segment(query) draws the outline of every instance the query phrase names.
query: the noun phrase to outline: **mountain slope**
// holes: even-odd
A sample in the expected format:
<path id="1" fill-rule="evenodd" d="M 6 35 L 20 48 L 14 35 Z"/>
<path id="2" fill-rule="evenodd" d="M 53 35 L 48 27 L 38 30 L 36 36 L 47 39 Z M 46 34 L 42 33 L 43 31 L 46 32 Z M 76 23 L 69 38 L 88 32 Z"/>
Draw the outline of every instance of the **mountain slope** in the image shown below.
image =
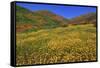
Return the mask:
<path id="1" fill-rule="evenodd" d="M 69 20 L 62 17 L 51 12 L 46 10 L 36 11 L 33 12 L 28 10 L 28 9 L 23 8 L 19 6 L 16 6 L 16 11 L 17 9 L 16 16 L 17 26 L 17 30 L 18 32 L 23 31 L 25 31 L 31 29 L 37 30 L 38 29 L 44 29 L 53 28 L 61 26 L 66 26 L 68 21 L 69 21 Z"/>
<path id="2" fill-rule="evenodd" d="M 70 24 L 90 24 L 88 23 L 96 24 L 96 13 L 94 12 L 95 13 L 91 12 L 93 13 L 89 13 L 82 15 L 81 15 L 72 19 L 70 22 Z"/>

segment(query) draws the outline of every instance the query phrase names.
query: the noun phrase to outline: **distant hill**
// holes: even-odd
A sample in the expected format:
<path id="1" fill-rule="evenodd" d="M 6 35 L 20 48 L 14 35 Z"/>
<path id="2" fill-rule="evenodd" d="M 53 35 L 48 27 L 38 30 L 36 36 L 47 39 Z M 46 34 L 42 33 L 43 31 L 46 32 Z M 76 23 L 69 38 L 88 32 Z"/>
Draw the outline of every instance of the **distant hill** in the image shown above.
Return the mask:
<path id="1" fill-rule="evenodd" d="M 17 28 L 16 26 L 17 30 L 18 31 L 20 31 L 18 32 L 27 30 L 32 29 L 36 30 L 39 29 L 44 29 L 53 28 L 61 26 L 67 26 L 67 22 L 70 20 L 64 18 L 61 16 L 57 15 L 52 12 L 46 10 L 34 11 L 29 11 L 28 9 L 20 7 L 21 6 L 16 6 L 16 11 L 17 9 L 16 14 Z"/>
<path id="2" fill-rule="evenodd" d="M 69 23 L 70 24 L 90 24 L 88 23 L 96 24 L 96 13 L 94 12 L 95 13 L 91 12 L 93 13 L 89 13 L 81 15 L 72 19 L 71 20 Z"/>
<path id="3" fill-rule="evenodd" d="M 17 32 L 30 31 L 36 31 L 40 29 L 49 29 L 59 27 L 65 27 L 69 25 L 67 24 L 72 24 L 76 25 L 80 24 L 78 25 L 83 24 L 87 24 L 91 23 L 95 25 L 96 25 L 96 13 L 92 13 L 84 14 L 69 20 L 70 19 L 67 19 L 54 13 L 47 10 L 32 11 L 29 10 L 25 8 L 18 6 L 16 6 L 16 24 L 17 22 L 16 27 Z"/>

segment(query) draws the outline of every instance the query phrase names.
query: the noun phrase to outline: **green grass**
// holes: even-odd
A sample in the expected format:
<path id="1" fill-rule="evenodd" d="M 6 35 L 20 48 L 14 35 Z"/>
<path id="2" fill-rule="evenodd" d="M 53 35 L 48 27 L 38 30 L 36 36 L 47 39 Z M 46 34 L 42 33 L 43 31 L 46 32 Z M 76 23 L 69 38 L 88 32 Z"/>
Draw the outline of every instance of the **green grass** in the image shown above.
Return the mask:
<path id="1" fill-rule="evenodd" d="M 89 25 L 76 25 L 65 27 L 61 27 L 50 29 L 42 29 L 34 32 L 34 31 L 25 32 L 21 33 L 17 33 L 16 38 L 17 38 L 16 43 L 16 57 L 17 65 L 24 65 L 37 64 L 41 64 L 56 63 L 71 62 L 88 61 L 95 61 L 96 59 L 96 28 L 91 24 L 87 24 Z"/>

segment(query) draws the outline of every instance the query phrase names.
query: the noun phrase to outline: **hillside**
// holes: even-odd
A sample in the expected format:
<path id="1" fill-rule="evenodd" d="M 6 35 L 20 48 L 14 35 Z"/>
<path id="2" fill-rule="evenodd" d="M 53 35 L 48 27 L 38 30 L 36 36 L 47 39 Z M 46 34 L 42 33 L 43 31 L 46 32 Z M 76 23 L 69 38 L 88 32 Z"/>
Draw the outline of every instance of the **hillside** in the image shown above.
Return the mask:
<path id="1" fill-rule="evenodd" d="M 56 14 L 47 10 L 41 10 L 35 11 L 31 11 L 25 8 L 18 6 L 16 6 L 16 11 L 17 9 L 16 14 L 16 20 L 17 24 L 16 28 L 17 32 L 32 31 L 36 31 L 40 29 L 49 29 L 59 27 L 65 27 L 69 25 L 67 24 L 75 24 L 73 25 L 77 24 L 75 25 L 79 24 L 77 25 L 82 24 L 92 24 L 90 23 L 94 24 L 95 27 L 96 25 L 96 13 L 92 13 L 94 12 L 90 13 L 84 14 L 74 18 L 70 19 L 71 20 L 67 19 L 63 18 L 63 17 Z"/>
<path id="2" fill-rule="evenodd" d="M 91 12 L 93 13 L 89 13 L 81 15 L 72 19 L 71 20 L 69 23 L 70 24 L 90 24 L 88 23 L 96 24 L 96 13 L 94 12 L 95 13 Z"/>
<path id="3" fill-rule="evenodd" d="M 34 30 L 43 29 L 53 28 L 61 26 L 67 26 L 67 22 L 70 20 L 64 18 L 61 16 L 55 14 L 51 12 L 46 10 L 34 11 L 33 12 L 28 10 L 28 9 L 23 8 L 19 6 L 16 6 L 16 11 L 17 9 L 16 15 L 17 27 L 16 28 L 18 32 L 20 32 L 25 31 L 30 29 Z"/>

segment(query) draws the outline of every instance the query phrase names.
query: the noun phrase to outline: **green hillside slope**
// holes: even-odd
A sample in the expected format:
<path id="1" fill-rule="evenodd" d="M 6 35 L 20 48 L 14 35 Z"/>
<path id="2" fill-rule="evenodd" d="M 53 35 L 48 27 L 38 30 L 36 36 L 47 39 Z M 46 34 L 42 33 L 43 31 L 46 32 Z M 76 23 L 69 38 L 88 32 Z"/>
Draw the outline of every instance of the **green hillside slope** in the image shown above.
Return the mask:
<path id="1" fill-rule="evenodd" d="M 16 14 L 17 27 L 17 31 L 20 32 L 25 31 L 31 29 L 38 30 L 39 29 L 43 29 L 54 28 L 60 26 L 67 26 L 67 23 L 69 20 L 55 14 L 51 12 L 46 10 L 36 11 L 33 12 L 28 10 L 28 9 L 23 8 L 19 6 L 16 6 L 17 11 Z"/>

